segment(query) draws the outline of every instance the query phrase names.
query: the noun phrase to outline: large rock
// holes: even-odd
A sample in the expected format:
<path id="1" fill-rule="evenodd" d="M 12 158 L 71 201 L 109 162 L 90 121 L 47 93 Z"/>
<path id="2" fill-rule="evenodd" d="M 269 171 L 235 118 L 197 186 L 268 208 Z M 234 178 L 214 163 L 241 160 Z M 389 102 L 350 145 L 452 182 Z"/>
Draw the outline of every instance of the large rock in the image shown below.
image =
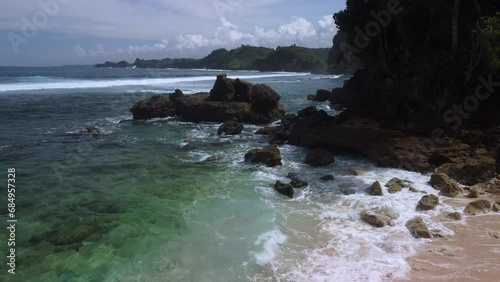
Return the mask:
<path id="1" fill-rule="evenodd" d="M 251 98 L 252 109 L 257 112 L 267 112 L 271 109 L 278 108 L 278 103 L 281 98 L 279 94 L 267 85 L 263 84 L 257 84 L 252 87 Z"/>
<path id="2" fill-rule="evenodd" d="M 433 237 L 428 227 L 422 218 L 418 217 L 417 218 L 410 220 L 406 223 L 406 226 L 412 235 L 414 237 L 418 239 L 421 238 L 429 238 Z"/>
<path id="3" fill-rule="evenodd" d="M 212 90 L 210 92 L 210 100 L 215 101 L 232 101 L 235 96 L 236 92 L 233 83 L 230 79 L 228 79 L 226 74 L 220 74 L 222 75 L 218 75 L 215 83 Z"/>
<path id="4" fill-rule="evenodd" d="M 461 188 L 457 182 L 451 179 L 446 175 L 441 173 L 436 173 L 431 176 L 430 184 L 433 188 L 441 191 L 441 195 L 449 197 L 457 197 L 463 193 L 463 189 Z"/>
<path id="5" fill-rule="evenodd" d="M 274 167 L 277 166 L 282 165 L 281 160 L 281 155 L 279 149 L 276 147 L 265 147 L 267 148 L 258 149 L 254 149 L 248 152 L 245 156 L 245 161 L 255 164 L 263 164 L 270 167 Z"/>
<path id="6" fill-rule="evenodd" d="M 219 127 L 218 131 L 218 135 L 226 134 L 227 135 L 237 135 L 241 133 L 244 127 L 242 123 L 237 121 L 226 121 Z"/>
<path id="7" fill-rule="evenodd" d="M 420 210 L 425 211 L 434 209 L 439 203 L 439 199 L 437 196 L 433 195 L 426 195 L 422 197 L 417 206 L 417 210 Z"/>
<path id="8" fill-rule="evenodd" d="M 318 90 L 316 95 L 313 100 L 315 100 L 313 101 L 323 102 L 327 101 L 330 97 L 331 93 L 330 91 L 321 89 L 322 90 Z"/>
<path id="9" fill-rule="evenodd" d="M 388 182 L 388 183 L 384 186 L 388 188 L 388 192 L 392 194 L 402 191 L 403 188 L 407 186 L 405 182 L 402 180 L 398 178 L 394 178 Z"/>
<path id="10" fill-rule="evenodd" d="M 236 94 L 235 96 L 235 100 L 240 101 L 247 102 L 251 102 L 251 97 L 253 86 L 253 84 L 247 81 L 243 80 L 240 80 L 239 78 L 234 81 L 234 86 Z"/>
<path id="11" fill-rule="evenodd" d="M 475 215 L 484 213 L 488 213 L 491 210 L 492 206 L 491 202 L 487 200 L 479 200 L 468 204 L 464 210 L 464 214 Z"/>
<path id="12" fill-rule="evenodd" d="M 390 209 L 386 208 L 377 208 L 370 210 L 366 210 L 361 213 L 361 220 L 366 223 L 378 228 L 380 228 L 391 224 L 391 221 L 397 219 L 399 216 L 396 212 Z"/>
<path id="13" fill-rule="evenodd" d="M 137 102 L 130 110 L 132 112 L 134 120 L 143 120 L 155 118 L 163 118 L 173 116 L 175 116 L 176 112 L 175 104 L 171 100 L 169 96 L 163 96 L 157 95 L 141 101 Z"/>
<path id="14" fill-rule="evenodd" d="M 383 196 L 383 191 L 380 183 L 378 181 L 374 183 L 369 187 L 365 190 L 369 195 L 376 196 Z"/>
<path id="15" fill-rule="evenodd" d="M 298 117 L 307 117 L 317 112 L 317 107 L 313 105 L 308 107 L 307 107 L 303 109 L 298 112 Z"/>
<path id="16" fill-rule="evenodd" d="M 331 152 L 325 149 L 309 149 L 307 153 L 306 159 L 305 159 L 304 163 L 308 164 L 314 167 L 319 167 L 326 166 L 330 165 L 335 162 L 335 158 Z"/>

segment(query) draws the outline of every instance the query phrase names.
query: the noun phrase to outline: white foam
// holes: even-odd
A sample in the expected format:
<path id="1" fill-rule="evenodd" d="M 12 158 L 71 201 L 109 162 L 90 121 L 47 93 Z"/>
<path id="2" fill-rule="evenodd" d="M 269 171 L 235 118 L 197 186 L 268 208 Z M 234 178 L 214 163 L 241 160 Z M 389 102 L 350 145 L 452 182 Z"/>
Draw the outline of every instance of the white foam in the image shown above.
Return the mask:
<path id="1" fill-rule="evenodd" d="M 0 92 L 30 90 L 64 89 L 77 89 L 100 88 L 132 86 L 169 85 L 179 83 L 209 81 L 214 80 L 214 76 L 200 76 L 196 77 L 185 77 L 163 78 L 141 79 L 104 80 L 100 81 L 90 80 L 71 80 L 60 82 L 36 83 L 0 84 Z M 238 76 L 242 79 L 254 79 L 274 77 L 303 76 L 309 74 L 303 73 L 271 73 L 269 74 L 261 74 Z"/>
<path id="2" fill-rule="evenodd" d="M 265 233 L 259 236 L 259 237 L 255 243 L 255 245 L 262 248 L 262 252 L 253 252 L 254 258 L 255 256 L 256 263 L 260 265 L 264 265 L 272 261 L 280 250 L 280 245 L 284 243 L 288 238 L 277 228 L 273 230 Z"/>

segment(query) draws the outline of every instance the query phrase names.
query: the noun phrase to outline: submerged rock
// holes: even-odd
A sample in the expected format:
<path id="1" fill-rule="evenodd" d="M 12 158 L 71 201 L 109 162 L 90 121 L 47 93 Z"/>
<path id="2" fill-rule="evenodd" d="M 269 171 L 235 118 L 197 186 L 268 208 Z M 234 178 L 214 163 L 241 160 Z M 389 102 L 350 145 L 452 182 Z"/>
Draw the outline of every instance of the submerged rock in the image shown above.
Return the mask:
<path id="1" fill-rule="evenodd" d="M 97 135 L 101 133 L 101 130 L 99 128 L 95 127 L 88 127 L 83 130 L 79 132 L 81 133 L 79 134 L 86 135 Z"/>
<path id="2" fill-rule="evenodd" d="M 274 188 L 277 192 L 286 196 L 290 198 L 293 198 L 294 194 L 294 190 L 291 184 L 286 184 L 280 181 L 277 181 L 274 186 Z"/>
<path id="3" fill-rule="evenodd" d="M 352 168 L 349 168 L 347 172 L 348 175 L 355 176 L 361 176 L 367 173 L 364 171 Z"/>
<path id="4" fill-rule="evenodd" d="M 441 191 L 441 195 L 449 197 L 457 197 L 463 193 L 463 190 L 456 181 L 453 180 L 446 175 L 441 173 L 436 173 L 431 176 L 430 184 L 433 188 Z"/>
<path id="5" fill-rule="evenodd" d="M 322 177 L 321 176 L 320 180 L 326 182 L 330 181 L 334 181 L 334 179 L 335 179 L 333 175 L 326 175 Z"/>
<path id="6" fill-rule="evenodd" d="M 348 196 L 348 195 L 352 195 L 357 193 L 357 190 L 355 188 L 351 187 L 341 187 L 339 190 L 341 193 Z"/>
<path id="7" fill-rule="evenodd" d="M 245 156 L 245 161 L 255 164 L 263 164 L 270 167 L 278 166 L 282 165 L 281 161 L 281 157 L 280 150 L 276 147 L 265 147 L 267 148 L 255 149 L 248 152 Z"/>
<path id="8" fill-rule="evenodd" d="M 464 210 L 464 213 L 470 215 L 476 215 L 484 213 L 488 213 L 491 210 L 492 206 L 491 202 L 487 200 L 479 200 L 468 204 Z"/>
<path id="9" fill-rule="evenodd" d="M 308 164 L 314 167 L 319 167 L 326 166 L 330 165 L 335 162 L 335 158 L 331 152 L 325 149 L 310 149 L 307 153 L 306 159 L 305 159 L 304 163 Z"/>
<path id="10" fill-rule="evenodd" d="M 226 121 L 220 126 L 218 130 L 218 134 L 219 136 L 223 134 L 230 135 L 239 135 L 242 131 L 244 127 L 242 123 L 237 121 Z"/>
<path id="11" fill-rule="evenodd" d="M 453 220 L 458 221 L 462 219 L 462 215 L 458 212 L 452 212 L 454 213 L 449 213 L 448 212 L 447 217 Z"/>
<path id="12" fill-rule="evenodd" d="M 384 186 L 388 188 L 388 192 L 392 194 L 402 191 L 402 190 L 405 186 L 404 182 L 400 179 L 398 178 L 394 178 L 388 182 L 388 183 Z"/>
<path id="13" fill-rule="evenodd" d="M 376 227 L 380 228 L 389 225 L 391 225 L 391 222 L 399 217 L 399 215 L 394 211 L 390 209 L 386 208 L 374 208 L 376 209 L 366 210 L 361 213 L 361 220 L 364 222 Z"/>
<path id="14" fill-rule="evenodd" d="M 418 239 L 421 238 L 432 238 L 432 235 L 428 227 L 424 221 L 421 217 L 417 217 L 417 218 L 410 220 L 406 223 L 406 226 L 412 235 L 414 237 Z"/>
<path id="15" fill-rule="evenodd" d="M 369 195 L 376 196 L 383 196 L 383 191 L 380 183 L 378 181 L 374 183 L 371 186 L 366 189 L 366 191 Z"/>
<path id="16" fill-rule="evenodd" d="M 437 196 L 433 195 L 426 195 L 422 197 L 417 206 L 417 210 L 420 210 L 425 211 L 434 209 L 439 203 L 439 199 Z"/>

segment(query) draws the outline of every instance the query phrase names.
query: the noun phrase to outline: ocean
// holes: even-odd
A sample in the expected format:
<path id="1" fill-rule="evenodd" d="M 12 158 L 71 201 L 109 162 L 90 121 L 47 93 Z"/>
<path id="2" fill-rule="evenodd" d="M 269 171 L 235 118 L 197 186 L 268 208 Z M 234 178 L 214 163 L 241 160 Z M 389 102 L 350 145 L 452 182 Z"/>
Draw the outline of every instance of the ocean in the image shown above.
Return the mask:
<path id="1" fill-rule="evenodd" d="M 220 70 L 194 70 L 100 69 L 89 66 L 67 66 L 44 68 L 0 67 L 0 168 L 7 184 L 7 169 L 16 169 L 16 276 L 1 270 L 0 281 L 110 281 L 386 281 L 404 277 L 411 270 L 405 259 L 414 254 L 417 247 L 428 241 L 414 239 L 404 224 L 416 216 L 422 216 L 432 229 L 441 229 L 445 235 L 451 232 L 433 218 L 440 213 L 455 211 L 453 207 L 441 203 L 434 211 L 418 212 L 414 209 L 423 194 L 407 191 L 374 198 L 363 191 L 376 180 L 384 184 L 394 177 L 412 181 L 419 190 L 437 194 L 428 184 L 430 175 L 380 167 L 358 156 L 338 153 L 335 164 L 322 168 L 313 168 L 302 163 L 306 153 L 305 149 L 287 145 L 281 146 L 283 166 L 275 168 L 250 165 L 243 161 L 244 154 L 251 149 L 266 146 L 268 137 L 253 134 L 261 127 L 247 124 L 241 136 L 217 137 L 218 123 L 190 123 L 174 118 L 134 121 L 129 110 L 135 102 L 151 96 L 180 89 L 186 94 L 210 90 Z M 332 115 L 339 114 L 325 103 L 307 101 L 306 96 L 319 90 L 340 87 L 348 77 L 299 73 L 275 73 L 244 71 L 225 71 L 231 77 L 270 85 L 282 96 L 281 102 L 291 114 L 312 104 Z M 278 180 L 285 181 L 288 172 L 296 172 L 310 184 L 291 200 L 276 193 L 271 186 Z M 361 222 L 360 212 L 372 208 L 387 208 L 399 215 L 393 225 L 378 229 Z M 7 264 L 8 233 L 2 232 L 0 238 L 3 270 Z M 103 132 L 97 136 L 83 136 L 78 132 L 90 126 L 98 126 Z M 7 222 L 7 189 L 3 189 L 1 220 Z M 327 174 L 335 175 L 335 182 L 322 182 L 319 178 Z M 343 188 L 354 188 L 358 193 L 347 196 L 339 192 Z M 367 172 L 361 176 L 351 176 L 348 171 L 352 168 Z"/>

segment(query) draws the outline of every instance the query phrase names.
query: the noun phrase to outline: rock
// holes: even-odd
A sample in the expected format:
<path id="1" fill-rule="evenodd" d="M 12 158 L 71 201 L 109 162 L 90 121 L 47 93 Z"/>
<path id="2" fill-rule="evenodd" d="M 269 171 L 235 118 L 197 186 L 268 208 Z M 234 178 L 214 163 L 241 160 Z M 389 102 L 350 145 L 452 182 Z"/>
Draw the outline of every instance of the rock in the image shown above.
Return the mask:
<path id="1" fill-rule="evenodd" d="M 290 172 L 287 176 L 287 178 L 291 179 L 290 185 L 294 188 L 300 189 L 301 188 L 307 187 L 309 185 L 308 182 L 301 179 L 300 178 L 298 174 Z"/>
<path id="2" fill-rule="evenodd" d="M 479 191 L 477 189 L 473 188 L 469 191 L 468 195 L 465 196 L 468 198 L 479 198 Z"/>
<path id="3" fill-rule="evenodd" d="M 345 96 L 345 92 L 343 88 L 337 88 L 333 89 L 329 98 L 329 101 L 333 104 L 337 104 L 341 105 L 345 104 L 347 100 Z"/>
<path id="4" fill-rule="evenodd" d="M 218 134 L 219 136 L 223 134 L 230 135 L 238 135 L 242 132 L 243 128 L 244 128 L 242 123 L 237 121 L 226 121 L 220 126 L 218 130 Z"/>
<path id="5" fill-rule="evenodd" d="M 334 110 L 339 111 L 343 110 L 343 108 L 342 104 L 330 104 L 330 108 Z"/>
<path id="6" fill-rule="evenodd" d="M 281 128 L 279 127 L 264 127 L 260 129 L 254 134 L 258 135 L 262 135 L 269 136 L 274 134 L 281 130 Z"/>
<path id="7" fill-rule="evenodd" d="M 457 182 L 451 179 L 446 175 L 441 173 L 436 173 L 431 176 L 430 184 L 433 188 L 441 191 L 441 195 L 449 197 L 456 197 L 462 194 L 463 192 L 462 188 L 461 188 Z"/>
<path id="8" fill-rule="evenodd" d="M 421 238 L 431 238 L 432 236 L 430 231 L 428 227 L 425 223 L 422 218 L 418 217 L 417 218 L 410 220 L 406 223 L 406 226 L 412 235 L 414 237 L 418 239 Z"/>
<path id="9" fill-rule="evenodd" d="M 324 90 L 320 89 L 322 90 L 318 90 L 316 95 L 313 100 L 316 101 L 321 102 L 325 102 L 330 98 L 331 92 L 327 90 Z"/>
<path id="10" fill-rule="evenodd" d="M 403 188 L 407 186 L 401 179 L 397 178 L 394 178 L 388 182 L 388 183 L 384 186 L 388 188 L 388 192 L 392 194 L 402 191 Z"/>
<path id="11" fill-rule="evenodd" d="M 361 219 L 362 221 L 371 225 L 379 228 L 383 227 L 389 224 L 390 223 L 390 219 L 387 217 L 370 213 L 367 211 L 363 211 L 361 214 Z"/>
<path id="12" fill-rule="evenodd" d="M 357 193 L 356 189 L 352 187 L 341 187 L 339 190 L 341 193 L 348 196 L 348 195 L 352 195 Z"/>
<path id="13" fill-rule="evenodd" d="M 355 176 L 361 176 L 365 174 L 366 174 L 366 172 L 361 170 L 358 170 L 353 168 L 349 168 L 347 172 L 348 175 Z"/>
<path id="14" fill-rule="evenodd" d="M 157 95 L 141 101 L 137 102 L 130 110 L 132 112 L 134 120 L 143 120 L 155 118 L 164 118 L 176 115 L 176 110 L 175 105 L 168 96 L 163 96 Z"/>
<path id="15" fill-rule="evenodd" d="M 433 195 L 424 195 L 420 201 L 417 206 L 417 210 L 425 211 L 434 209 L 439 203 L 439 199 L 437 196 Z"/>
<path id="16" fill-rule="evenodd" d="M 97 135 L 101 133 L 101 130 L 99 128 L 95 127 L 88 127 L 83 130 L 79 132 L 81 133 L 79 134 L 86 135 Z"/>
<path id="17" fill-rule="evenodd" d="M 326 182 L 330 181 L 334 181 L 334 176 L 332 175 L 326 175 L 322 177 L 321 176 L 320 180 Z"/>
<path id="18" fill-rule="evenodd" d="M 330 165 L 335 162 L 333 155 L 330 151 L 323 149 L 310 149 L 307 153 L 306 159 L 305 159 L 304 163 L 308 164 L 314 167 L 319 167 L 326 166 Z"/>
<path id="19" fill-rule="evenodd" d="M 312 94 L 308 95 L 307 96 L 307 100 L 311 100 L 310 101 L 315 99 L 316 95 Z"/>
<path id="20" fill-rule="evenodd" d="M 282 183 L 281 181 L 277 181 L 274 186 L 274 188 L 277 192 L 286 196 L 290 198 L 293 198 L 294 194 L 294 190 L 292 186 L 293 185 Z"/>
<path id="21" fill-rule="evenodd" d="M 361 213 L 361 220 L 364 222 L 376 227 L 380 228 L 389 225 L 391 225 L 391 221 L 397 219 L 399 216 L 396 212 L 391 209 L 387 208 L 374 208 L 376 209 L 366 210 Z"/>
<path id="22" fill-rule="evenodd" d="M 227 78 L 227 74 L 220 74 L 222 75 L 218 75 L 215 83 L 212 90 L 210 91 L 210 95 L 209 99 L 212 101 L 231 101 L 234 99 L 236 92 L 234 87 L 232 81 Z"/>
<path id="23" fill-rule="evenodd" d="M 317 110 L 316 106 L 313 105 L 299 111 L 298 113 L 298 117 L 307 117 L 316 112 L 317 112 Z"/>
<path id="24" fill-rule="evenodd" d="M 491 210 L 492 206 L 491 202 L 487 200 L 478 200 L 467 205 L 464 211 L 465 214 L 471 215 L 475 215 L 483 213 L 487 213 Z"/>
<path id="25" fill-rule="evenodd" d="M 282 165 L 281 160 L 281 155 L 279 149 L 276 147 L 265 147 L 267 148 L 258 149 L 254 149 L 248 152 L 245 156 L 245 161 L 255 164 L 263 164 L 270 167 L 278 166 Z"/>
<path id="26" fill-rule="evenodd" d="M 263 84 L 257 84 L 253 86 L 251 96 L 251 101 L 252 109 L 257 112 L 266 112 L 274 108 L 278 108 L 278 103 L 281 98 L 279 94 L 267 85 Z"/>
<path id="27" fill-rule="evenodd" d="M 497 213 L 500 212 L 500 204 L 496 203 L 492 205 L 492 211 L 497 212 Z"/>
<path id="28" fill-rule="evenodd" d="M 383 191 L 380 183 L 378 181 L 374 183 L 369 187 L 365 190 L 369 195 L 376 196 L 383 196 Z"/>
<path id="29" fill-rule="evenodd" d="M 441 165 L 437 170 L 438 173 L 443 173 L 447 175 L 451 178 L 464 185 L 473 185 L 485 182 L 495 177 L 496 173 L 496 161 L 493 155 L 486 152 L 475 154 L 473 156 L 460 159 L 458 163 L 449 163 Z"/>
<path id="30" fill-rule="evenodd" d="M 271 135 L 269 142 L 272 145 L 282 145 L 286 144 L 286 141 L 288 137 L 288 133 L 283 131 L 279 131 Z"/>
<path id="31" fill-rule="evenodd" d="M 449 213 L 448 212 L 447 217 L 453 220 L 458 221 L 462 219 L 462 215 L 461 214 L 457 212 L 452 212 L 454 213 Z"/>
<path id="32" fill-rule="evenodd" d="M 177 89 L 176 89 L 174 93 L 169 96 L 169 99 L 172 101 L 174 101 L 184 96 L 183 92 L 181 90 Z"/>
<path id="33" fill-rule="evenodd" d="M 240 80 L 239 78 L 234 81 L 235 94 L 236 94 L 235 100 L 246 102 L 251 102 L 251 96 L 252 92 L 253 84 L 247 81 L 243 80 Z"/>

